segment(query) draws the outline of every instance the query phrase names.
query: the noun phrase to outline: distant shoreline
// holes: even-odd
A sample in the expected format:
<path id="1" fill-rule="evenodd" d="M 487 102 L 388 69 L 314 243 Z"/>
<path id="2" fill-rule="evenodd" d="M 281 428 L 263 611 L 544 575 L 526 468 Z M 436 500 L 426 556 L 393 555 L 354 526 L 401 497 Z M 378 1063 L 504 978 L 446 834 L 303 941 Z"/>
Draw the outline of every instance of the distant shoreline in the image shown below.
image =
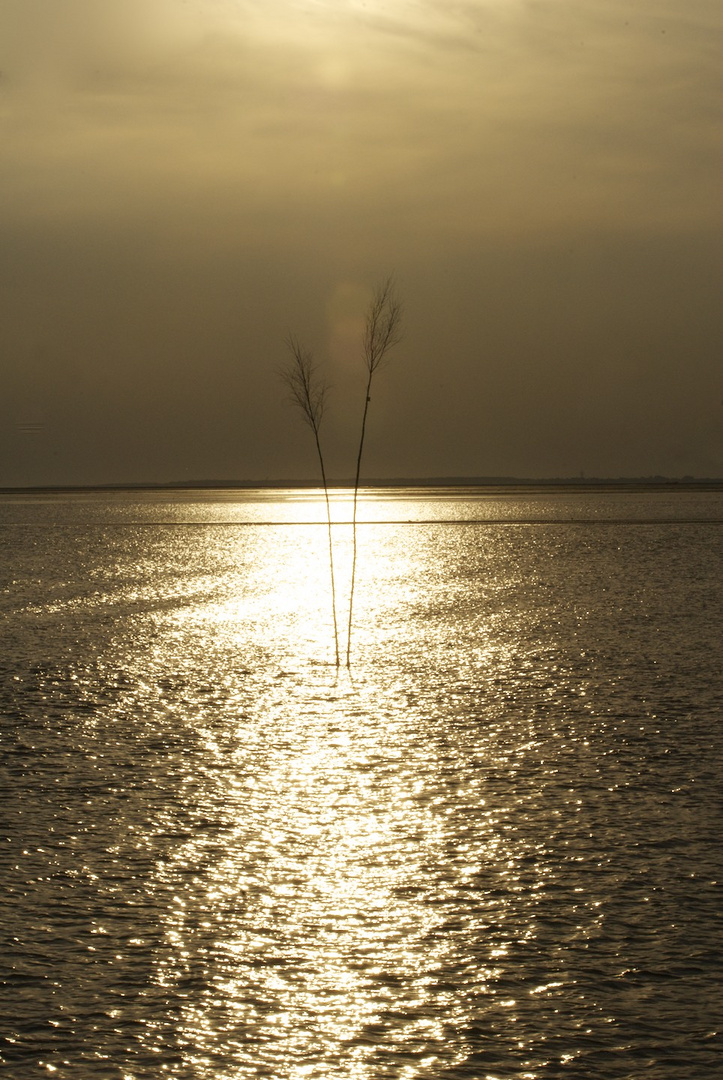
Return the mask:
<path id="1" fill-rule="evenodd" d="M 718 490 L 723 488 L 723 478 L 672 478 L 655 476 L 631 478 L 606 478 L 584 477 L 562 478 L 474 477 L 373 478 L 364 481 L 361 488 L 418 488 L 515 489 L 618 490 Z M 320 488 L 319 480 L 208 480 L 72 485 L 48 485 L 0 487 L 0 495 L 100 492 L 146 492 L 286 490 L 316 490 Z M 353 480 L 330 480 L 329 489 L 353 488 Z"/>

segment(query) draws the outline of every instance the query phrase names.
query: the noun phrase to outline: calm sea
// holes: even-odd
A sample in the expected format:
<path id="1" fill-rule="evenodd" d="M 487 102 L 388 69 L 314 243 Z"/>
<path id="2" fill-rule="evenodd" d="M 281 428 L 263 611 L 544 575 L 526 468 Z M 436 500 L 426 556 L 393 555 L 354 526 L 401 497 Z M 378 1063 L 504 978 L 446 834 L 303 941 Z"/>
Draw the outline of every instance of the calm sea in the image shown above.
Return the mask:
<path id="1" fill-rule="evenodd" d="M 49 1076 L 71 1080 L 311 1078 L 345 1080 L 619 1078 L 710 1080 L 723 1076 L 723 760 L 723 691 L 721 643 L 723 491 L 366 491 L 362 503 L 350 669 L 336 668 L 324 502 L 317 494 L 272 491 L 56 494 L 0 497 L 1 591 L 0 1072 L 10 1080 Z M 350 560 L 350 497 L 343 491 L 333 501 L 338 624 L 345 648 Z"/>

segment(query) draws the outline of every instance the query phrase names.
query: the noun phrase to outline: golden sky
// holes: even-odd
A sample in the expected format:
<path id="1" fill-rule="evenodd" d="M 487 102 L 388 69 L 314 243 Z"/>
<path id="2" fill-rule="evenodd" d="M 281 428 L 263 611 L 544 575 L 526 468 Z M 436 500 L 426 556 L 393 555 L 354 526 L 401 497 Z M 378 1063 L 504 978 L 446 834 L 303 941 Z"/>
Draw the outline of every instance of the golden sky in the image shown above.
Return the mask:
<path id="1" fill-rule="evenodd" d="M 723 9 L 717 0 L 45 0 L 2 0 L 0 7 L 0 347 L 7 373 L 0 411 L 0 484 L 314 476 L 313 448 L 286 407 L 276 374 L 289 330 L 298 334 L 328 366 L 335 393 L 326 433 L 333 475 L 349 476 L 364 379 L 355 348 L 359 318 L 375 280 L 393 270 L 405 303 L 406 338 L 375 392 L 366 466 L 368 475 L 723 475 L 720 276 Z"/>

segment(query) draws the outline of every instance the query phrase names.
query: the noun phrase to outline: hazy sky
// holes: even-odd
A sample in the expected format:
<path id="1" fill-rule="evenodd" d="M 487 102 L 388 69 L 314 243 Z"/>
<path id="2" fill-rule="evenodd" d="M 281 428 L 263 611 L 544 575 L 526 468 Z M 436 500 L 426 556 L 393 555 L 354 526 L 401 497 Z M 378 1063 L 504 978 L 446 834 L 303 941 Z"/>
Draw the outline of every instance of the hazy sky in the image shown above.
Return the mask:
<path id="1" fill-rule="evenodd" d="M 314 443 L 286 403 L 277 373 L 288 332 L 295 332 L 327 367 L 334 391 L 325 431 L 331 474 L 351 476 L 365 378 L 358 347 L 360 320 L 375 281 L 393 270 L 405 305 L 406 337 L 376 385 L 368 430 L 366 476 L 483 475 L 723 475 L 722 258 L 723 6 L 719 0 L 0 0 L 0 485 L 315 477 Z"/>

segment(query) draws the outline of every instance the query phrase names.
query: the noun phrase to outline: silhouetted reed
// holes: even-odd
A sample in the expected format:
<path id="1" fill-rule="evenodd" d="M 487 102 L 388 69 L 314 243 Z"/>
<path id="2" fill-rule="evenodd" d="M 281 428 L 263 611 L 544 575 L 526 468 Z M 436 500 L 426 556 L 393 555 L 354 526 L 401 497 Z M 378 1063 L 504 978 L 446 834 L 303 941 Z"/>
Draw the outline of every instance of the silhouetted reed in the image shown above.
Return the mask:
<path id="1" fill-rule="evenodd" d="M 319 374 L 310 352 L 302 347 L 295 337 L 291 336 L 286 341 L 292 357 L 288 365 L 280 374 L 288 389 L 291 404 L 299 409 L 304 420 L 313 432 L 320 468 L 326 503 L 332 607 L 334 631 L 336 667 L 340 666 L 339 638 L 336 609 L 336 593 L 334 569 L 331 511 L 327 479 L 320 439 L 320 428 L 324 413 L 328 391 L 328 386 L 324 378 Z"/>
<path id="2" fill-rule="evenodd" d="M 363 353 L 367 374 L 365 397 L 355 475 L 352 522 L 352 559 L 346 653 L 346 667 L 350 666 L 354 595 L 357 554 L 357 508 L 361 466 L 373 378 L 390 351 L 401 339 L 402 306 L 396 295 L 393 277 L 389 276 L 376 287 L 367 312 L 363 342 Z"/>

